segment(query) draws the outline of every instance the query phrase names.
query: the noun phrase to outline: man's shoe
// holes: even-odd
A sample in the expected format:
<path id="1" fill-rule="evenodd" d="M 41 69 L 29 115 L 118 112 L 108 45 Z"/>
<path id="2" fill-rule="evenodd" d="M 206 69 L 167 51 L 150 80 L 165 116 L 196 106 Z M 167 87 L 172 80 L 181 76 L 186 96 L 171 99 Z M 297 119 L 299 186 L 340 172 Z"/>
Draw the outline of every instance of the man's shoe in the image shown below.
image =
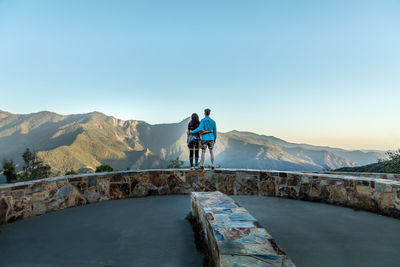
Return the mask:
<path id="1" fill-rule="evenodd" d="M 203 170 L 204 170 L 204 166 L 201 166 L 200 169 Z"/>
<path id="2" fill-rule="evenodd" d="M 212 166 L 211 169 L 214 170 L 215 168 L 216 167 Z"/>
<path id="3" fill-rule="evenodd" d="M 195 168 L 192 166 L 191 165 L 190 170 L 193 170 Z"/>

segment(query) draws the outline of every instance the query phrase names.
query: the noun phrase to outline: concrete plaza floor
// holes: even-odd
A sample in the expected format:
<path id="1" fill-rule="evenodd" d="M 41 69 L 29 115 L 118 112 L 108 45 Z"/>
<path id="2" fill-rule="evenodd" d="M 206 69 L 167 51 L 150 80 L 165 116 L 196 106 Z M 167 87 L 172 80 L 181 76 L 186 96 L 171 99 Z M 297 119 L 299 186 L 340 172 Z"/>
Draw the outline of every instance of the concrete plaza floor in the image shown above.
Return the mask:
<path id="1" fill-rule="evenodd" d="M 0 242 L 0 266 L 105 266 L 109 267 L 126 266 L 202 266 L 202 256 L 195 248 L 193 232 L 190 224 L 185 218 L 190 210 L 190 197 L 186 195 L 170 195 L 166 196 L 115 200 L 67 209 L 9 224 L 1 227 Z"/>
<path id="2" fill-rule="evenodd" d="M 272 197 L 234 196 L 235 200 L 247 209 L 270 233 L 298 267 L 319 267 L 358 266 L 362 267 L 383 266 L 400 266 L 400 220 L 363 211 L 356 211 L 352 209 L 319 203 L 285 199 Z"/>
<path id="3" fill-rule="evenodd" d="M 117 200 L 68 209 L 16 222 L 1 227 L 0 240 L 0 266 L 106 266 L 110 267 L 123 266 L 202 266 L 202 256 L 195 248 L 191 226 L 184 218 L 190 209 L 190 197 L 186 195 L 171 195 L 152 197 Z M 247 209 L 273 236 L 278 243 L 288 254 L 298 266 L 400 266 L 399 254 L 400 242 L 400 220 L 360 211 L 323 204 L 268 197 L 234 196 L 235 200 Z"/>

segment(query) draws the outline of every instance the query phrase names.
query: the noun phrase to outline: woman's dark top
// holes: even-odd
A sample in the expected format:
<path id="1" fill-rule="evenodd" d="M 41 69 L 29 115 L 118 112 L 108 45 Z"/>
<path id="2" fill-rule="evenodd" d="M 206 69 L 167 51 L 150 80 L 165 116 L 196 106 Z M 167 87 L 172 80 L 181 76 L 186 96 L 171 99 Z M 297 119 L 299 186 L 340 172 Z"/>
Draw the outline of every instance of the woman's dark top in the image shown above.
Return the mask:
<path id="1" fill-rule="evenodd" d="M 194 133 L 196 134 L 192 134 L 194 135 L 198 137 L 198 138 L 189 144 L 188 143 L 189 148 L 195 148 L 199 147 L 200 142 L 198 141 L 200 141 L 200 137 L 199 133 Z M 199 122 L 195 123 L 191 121 L 190 121 L 188 125 L 188 130 L 193 131 L 191 130 L 195 130 L 198 127 L 200 123 Z"/>
<path id="2" fill-rule="evenodd" d="M 200 123 L 198 122 L 196 123 L 191 120 L 188 125 L 188 130 L 192 130 L 191 131 L 196 129 L 199 125 Z"/>

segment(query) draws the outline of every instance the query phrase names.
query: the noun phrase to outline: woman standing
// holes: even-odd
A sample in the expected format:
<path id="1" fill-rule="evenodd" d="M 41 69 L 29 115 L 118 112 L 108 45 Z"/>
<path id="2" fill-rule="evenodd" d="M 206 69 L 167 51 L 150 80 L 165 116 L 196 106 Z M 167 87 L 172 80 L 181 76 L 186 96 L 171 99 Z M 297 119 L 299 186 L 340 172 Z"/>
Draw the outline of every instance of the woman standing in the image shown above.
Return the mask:
<path id="1" fill-rule="evenodd" d="M 199 156 L 200 142 L 200 135 L 199 133 L 191 134 L 190 132 L 198 127 L 200 123 L 199 117 L 196 113 L 192 113 L 191 119 L 188 124 L 188 130 L 187 132 L 188 136 L 187 140 L 188 146 L 190 153 L 189 157 L 191 168 L 192 170 L 193 168 L 193 155 L 195 158 L 195 166 L 197 169 L 198 165 Z"/>

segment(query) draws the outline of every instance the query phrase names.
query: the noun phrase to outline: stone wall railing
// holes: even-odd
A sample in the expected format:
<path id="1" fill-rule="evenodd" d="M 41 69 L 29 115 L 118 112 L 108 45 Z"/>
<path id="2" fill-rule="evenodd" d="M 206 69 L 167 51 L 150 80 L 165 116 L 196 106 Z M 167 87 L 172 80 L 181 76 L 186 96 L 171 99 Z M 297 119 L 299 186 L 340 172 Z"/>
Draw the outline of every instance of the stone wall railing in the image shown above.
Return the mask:
<path id="1" fill-rule="evenodd" d="M 400 218 L 400 181 L 362 177 L 310 173 L 249 170 L 236 170 L 223 169 L 212 171 L 166 170 L 131 171 L 96 174 L 86 174 L 62 177 L 58 177 L 20 183 L 0 185 L 0 224 L 71 207 L 107 200 L 134 197 L 141 197 L 149 195 L 186 194 L 195 191 L 220 191 L 228 195 L 252 195 L 285 197 L 294 199 L 316 201 L 362 209 Z"/>
<path id="2" fill-rule="evenodd" d="M 350 176 L 365 177 L 372 178 L 376 178 L 393 180 L 400 181 L 400 174 L 379 173 L 375 173 L 355 172 L 331 172 L 327 171 L 325 172 L 313 172 L 311 173 L 318 174 L 329 174 L 333 175 Z"/>
<path id="3" fill-rule="evenodd" d="M 209 251 L 210 257 L 213 260 L 214 266 L 261 266 L 292 267 L 296 266 L 277 244 L 272 237 L 245 208 L 242 207 L 227 196 L 218 191 L 214 192 L 195 192 L 191 193 L 192 213 L 197 222 L 201 226 L 202 234 Z"/>

